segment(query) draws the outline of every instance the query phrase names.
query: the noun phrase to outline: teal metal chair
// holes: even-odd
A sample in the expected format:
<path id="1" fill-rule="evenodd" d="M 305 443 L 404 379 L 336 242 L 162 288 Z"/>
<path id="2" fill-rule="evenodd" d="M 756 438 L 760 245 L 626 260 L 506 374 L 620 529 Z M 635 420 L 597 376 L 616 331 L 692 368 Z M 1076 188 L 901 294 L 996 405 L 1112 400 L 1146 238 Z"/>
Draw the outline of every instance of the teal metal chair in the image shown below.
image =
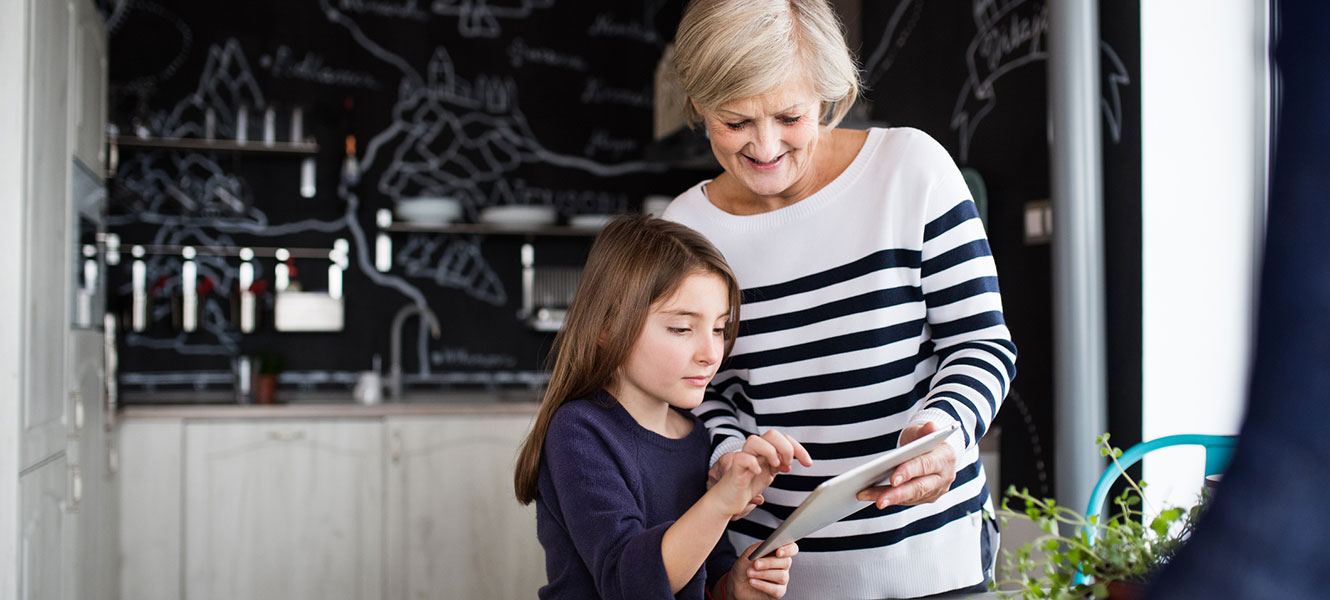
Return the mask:
<path id="1" fill-rule="evenodd" d="M 1132 466 L 1141 460 L 1147 453 L 1166 447 L 1189 445 L 1205 447 L 1205 468 L 1204 472 L 1206 476 L 1221 474 L 1227 467 L 1232 457 L 1237 441 L 1237 436 L 1193 434 L 1182 434 L 1162 437 L 1138 444 L 1123 452 L 1115 463 L 1110 463 L 1099 479 L 1090 498 L 1086 511 L 1087 520 L 1091 517 L 1098 517 L 1114 483 L 1123 474 L 1123 470 Z M 1087 583 L 1089 578 L 1078 572 L 1076 576 L 1076 583 Z M 1087 526 L 1086 531 L 1092 545 L 1095 539 L 1095 531 Z"/>

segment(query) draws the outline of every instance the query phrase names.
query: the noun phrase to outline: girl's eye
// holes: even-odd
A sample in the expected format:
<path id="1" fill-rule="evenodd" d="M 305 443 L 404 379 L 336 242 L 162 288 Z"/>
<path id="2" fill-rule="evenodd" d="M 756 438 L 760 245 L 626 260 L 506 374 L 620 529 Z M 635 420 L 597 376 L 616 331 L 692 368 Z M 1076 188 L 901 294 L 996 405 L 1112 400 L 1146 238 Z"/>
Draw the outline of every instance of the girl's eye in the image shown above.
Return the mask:
<path id="1" fill-rule="evenodd" d="M 717 328 L 712 330 L 713 335 L 715 335 L 724 336 L 726 332 L 725 328 Z"/>
<path id="2" fill-rule="evenodd" d="M 732 130 L 741 130 L 748 121 L 739 121 L 741 122 L 729 123 L 725 123 L 726 127 Z"/>
<path id="3" fill-rule="evenodd" d="M 668 327 L 667 330 L 672 333 L 677 334 L 685 334 L 689 332 L 690 328 Z"/>
<path id="4" fill-rule="evenodd" d="M 788 116 L 779 118 L 781 122 L 786 125 L 793 125 L 798 123 L 801 119 L 802 115 L 790 117 Z"/>

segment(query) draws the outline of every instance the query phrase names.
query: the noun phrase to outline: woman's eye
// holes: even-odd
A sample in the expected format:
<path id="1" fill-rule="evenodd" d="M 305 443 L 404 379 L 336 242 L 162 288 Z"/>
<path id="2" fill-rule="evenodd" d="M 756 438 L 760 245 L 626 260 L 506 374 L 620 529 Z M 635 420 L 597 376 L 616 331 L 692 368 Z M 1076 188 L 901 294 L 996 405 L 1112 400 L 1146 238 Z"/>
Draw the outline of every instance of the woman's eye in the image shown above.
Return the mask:
<path id="1" fill-rule="evenodd" d="M 747 122 L 745 121 L 738 122 L 730 123 L 725 123 L 726 127 L 732 130 L 741 130 Z"/>
<path id="2" fill-rule="evenodd" d="M 797 116 L 789 117 L 781 117 L 780 120 L 783 124 L 788 125 L 793 125 L 798 123 L 801 119 L 802 115 Z"/>

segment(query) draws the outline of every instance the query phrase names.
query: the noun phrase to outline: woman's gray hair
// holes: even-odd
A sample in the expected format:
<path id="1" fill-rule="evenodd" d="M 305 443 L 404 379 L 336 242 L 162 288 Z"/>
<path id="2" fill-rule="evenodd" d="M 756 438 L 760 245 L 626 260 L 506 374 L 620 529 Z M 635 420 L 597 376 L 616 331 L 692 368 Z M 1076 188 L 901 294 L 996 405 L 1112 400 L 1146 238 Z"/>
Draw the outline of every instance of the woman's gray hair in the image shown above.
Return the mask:
<path id="1" fill-rule="evenodd" d="M 818 122 L 831 128 L 839 123 L 856 99 L 861 88 L 859 70 L 847 46 L 840 22 L 827 0 L 692 0 L 685 10 L 675 38 L 674 67 L 684 94 L 704 107 L 717 107 L 735 100 L 755 96 L 772 90 L 784 81 L 792 70 L 801 65 L 822 102 Z M 690 125 L 699 122 L 700 118 L 691 102 L 685 102 L 686 119 Z"/>

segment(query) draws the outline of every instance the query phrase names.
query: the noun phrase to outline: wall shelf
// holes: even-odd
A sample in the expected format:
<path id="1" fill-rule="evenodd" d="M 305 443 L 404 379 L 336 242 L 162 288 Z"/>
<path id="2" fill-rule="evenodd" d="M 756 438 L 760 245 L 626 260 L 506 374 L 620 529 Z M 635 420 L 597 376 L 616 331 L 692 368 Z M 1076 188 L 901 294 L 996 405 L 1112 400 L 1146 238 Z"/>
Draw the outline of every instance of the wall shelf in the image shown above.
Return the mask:
<path id="1" fill-rule="evenodd" d="M 317 142 L 265 142 L 260 140 L 240 142 L 234 140 L 189 138 L 158 138 L 154 137 L 144 138 L 134 136 L 108 135 L 108 143 L 112 146 L 170 150 L 235 152 L 240 153 L 259 153 L 293 155 L 315 155 L 319 148 Z"/>
<path id="2" fill-rule="evenodd" d="M 383 229 L 392 232 L 421 233 L 442 233 L 465 234 L 576 237 L 593 237 L 599 233 L 600 228 L 558 226 L 520 227 L 491 225 L 487 224 L 443 224 L 439 225 L 395 222 Z"/>

